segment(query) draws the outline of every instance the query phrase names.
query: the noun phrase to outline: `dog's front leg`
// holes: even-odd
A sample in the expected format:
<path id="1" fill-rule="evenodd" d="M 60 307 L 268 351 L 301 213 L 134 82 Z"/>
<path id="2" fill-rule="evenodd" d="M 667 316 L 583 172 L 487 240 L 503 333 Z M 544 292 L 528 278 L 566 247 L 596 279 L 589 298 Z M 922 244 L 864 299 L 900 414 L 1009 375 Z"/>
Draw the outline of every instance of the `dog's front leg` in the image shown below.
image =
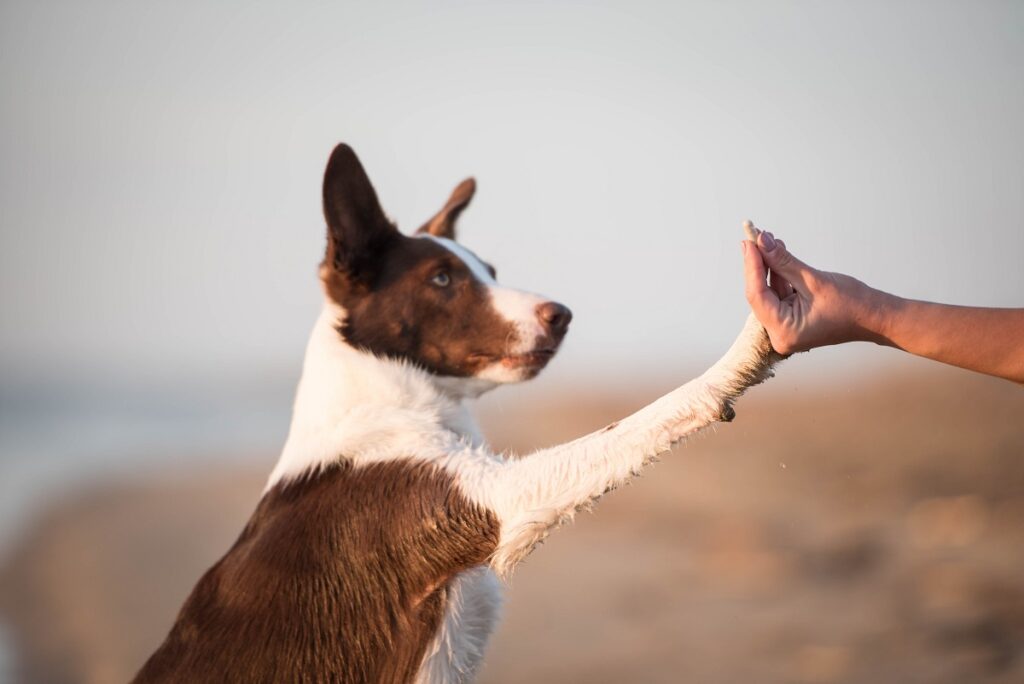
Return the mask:
<path id="1" fill-rule="evenodd" d="M 737 340 L 723 357 L 703 375 L 664 396 L 631 416 L 572 442 L 540 451 L 520 459 L 509 461 L 494 473 L 488 498 L 501 520 L 501 537 L 491 565 L 500 573 L 507 575 L 552 529 L 572 518 L 575 512 L 638 473 L 641 468 L 684 437 L 714 422 L 731 420 L 734 416 L 732 404 L 747 388 L 761 382 L 771 375 L 771 368 L 780 357 L 772 351 L 767 335 L 761 325 L 751 316 Z"/>

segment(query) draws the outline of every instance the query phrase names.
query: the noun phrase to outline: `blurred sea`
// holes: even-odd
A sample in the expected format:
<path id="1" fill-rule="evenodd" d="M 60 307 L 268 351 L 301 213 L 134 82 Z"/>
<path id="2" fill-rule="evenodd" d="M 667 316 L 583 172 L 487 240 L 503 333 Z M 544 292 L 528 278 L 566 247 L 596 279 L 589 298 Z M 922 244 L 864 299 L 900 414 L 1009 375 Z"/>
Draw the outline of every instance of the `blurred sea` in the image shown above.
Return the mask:
<path id="1" fill-rule="evenodd" d="M 295 380 L 282 379 L 238 382 L 142 381 L 100 379 L 57 382 L 19 379 L 0 382 L 0 566 L 4 565 L 11 547 L 28 531 L 36 517 L 72 493 L 94 484 L 144 477 L 156 471 L 244 464 L 270 457 L 286 437 Z M 0 620 L 0 682 L 14 681 L 14 663 L 6 625 Z"/>
<path id="2" fill-rule="evenodd" d="M 3 494 L 0 498 L 0 557 L 33 514 L 71 490 L 92 483 L 143 475 L 170 465 L 177 469 L 187 460 L 200 469 L 215 459 L 221 464 L 235 460 L 243 462 L 255 453 L 265 458 L 269 450 L 278 448 L 286 436 L 294 387 L 293 378 L 258 382 L 176 382 L 159 384 L 125 381 L 77 381 L 70 383 L 16 381 L 0 384 L 0 480 Z"/>

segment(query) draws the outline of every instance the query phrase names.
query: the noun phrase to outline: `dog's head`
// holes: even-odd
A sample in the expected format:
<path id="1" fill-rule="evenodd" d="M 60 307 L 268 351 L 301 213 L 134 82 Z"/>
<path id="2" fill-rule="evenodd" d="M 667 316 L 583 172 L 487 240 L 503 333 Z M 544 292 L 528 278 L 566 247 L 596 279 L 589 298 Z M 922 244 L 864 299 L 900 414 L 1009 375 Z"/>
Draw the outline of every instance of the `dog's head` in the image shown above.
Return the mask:
<path id="1" fill-rule="evenodd" d="M 322 199 L 327 226 L 327 250 L 320 272 L 327 297 L 345 311 L 336 330 L 347 344 L 375 355 L 409 361 L 442 379 L 477 380 L 480 385 L 514 382 L 534 378 L 554 356 L 568 328 L 572 314 L 565 306 L 536 295 L 498 285 L 494 268 L 454 241 L 456 220 L 474 195 L 475 182 L 469 178 L 457 186 L 443 208 L 411 237 L 401 234 L 385 215 L 363 167 L 350 147 L 337 145 L 326 167 Z"/>

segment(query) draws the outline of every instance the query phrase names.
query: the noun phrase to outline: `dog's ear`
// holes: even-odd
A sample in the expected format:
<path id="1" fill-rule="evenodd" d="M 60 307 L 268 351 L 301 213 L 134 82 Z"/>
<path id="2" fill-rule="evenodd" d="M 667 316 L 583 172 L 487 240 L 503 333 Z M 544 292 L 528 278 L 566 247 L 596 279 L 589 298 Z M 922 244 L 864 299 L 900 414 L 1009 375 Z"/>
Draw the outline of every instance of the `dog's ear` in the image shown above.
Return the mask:
<path id="1" fill-rule="evenodd" d="M 424 225 L 418 229 L 417 233 L 423 233 L 455 240 L 455 224 L 460 214 L 469 204 L 476 190 L 476 181 L 472 178 L 466 178 L 453 191 L 444 207 Z"/>
<path id="2" fill-rule="evenodd" d="M 397 235 L 397 230 L 386 217 L 380 205 L 375 191 L 363 167 L 351 147 L 343 143 L 335 147 L 328 162 L 323 181 L 323 208 L 327 226 L 327 249 L 324 266 L 329 266 L 351 278 L 356 279 L 369 273 L 383 247 Z"/>

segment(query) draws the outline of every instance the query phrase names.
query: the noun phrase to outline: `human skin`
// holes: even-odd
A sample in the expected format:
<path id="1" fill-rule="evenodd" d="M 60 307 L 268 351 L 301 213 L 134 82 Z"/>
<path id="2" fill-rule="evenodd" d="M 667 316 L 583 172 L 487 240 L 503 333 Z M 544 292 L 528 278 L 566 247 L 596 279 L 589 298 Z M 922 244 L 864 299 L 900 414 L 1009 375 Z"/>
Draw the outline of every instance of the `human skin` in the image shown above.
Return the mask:
<path id="1" fill-rule="evenodd" d="M 868 341 L 900 349 L 916 355 L 1024 384 L 1024 308 L 990 308 L 957 306 L 907 299 L 875 289 L 848 275 L 817 270 L 789 253 L 784 242 L 768 232 L 748 233 L 749 239 L 742 242 L 747 299 L 758 319 L 765 328 L 776 351 L 786 355 L 819 347 L 854 341 Z"/>

